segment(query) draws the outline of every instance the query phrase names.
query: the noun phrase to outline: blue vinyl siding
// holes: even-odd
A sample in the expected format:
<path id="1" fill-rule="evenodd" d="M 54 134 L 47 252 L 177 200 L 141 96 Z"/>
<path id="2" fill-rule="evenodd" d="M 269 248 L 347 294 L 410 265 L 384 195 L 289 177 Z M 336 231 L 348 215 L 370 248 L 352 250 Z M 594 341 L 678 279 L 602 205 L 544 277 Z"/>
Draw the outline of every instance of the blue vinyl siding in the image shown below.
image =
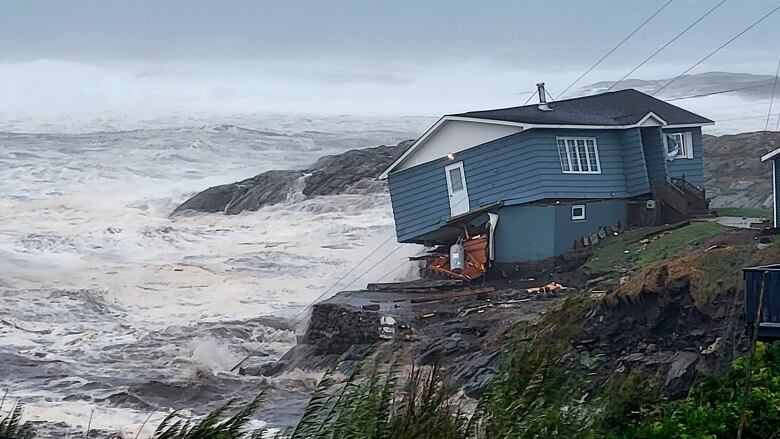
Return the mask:
<path id="1" fill-rule="evenodd" d="M 647 127 L 624 130 L 594 130 L 532 129 L 501 138 L 457 153 L 454 162 L 463 161 L 470 208 L 474 209 L 500 201 L 508 205 L 522 204 L 540 200 L 591 199 L 625 198 L 649 193 L 652 181 L 670 176 L 685 177 L 698 186 L 703 186 L 701 129 L 692 128 L 694 159 L 678 159 L 667 163 L 660 127 Z M 391 173 L 388 178 L 398 240 L 402 242 L 420 241 L 418 237 L 437 230 L 450 219 L 450 209 L 444 167 L 452 162 L 445 157 L 407 169 Z M 601 174 L 569 174 L 561 172 L 556 137 L 593 137 L 597 139 L 601 169 Z"/>
<path id="2" fill-rule="evenodd" d="M 470 207 L 472 209 L 499 201 L 516 204 L 546 199 L 611 198 L 623 198 L 644 190 L 644 176 L 631 176 L 632 193 L 628 191 L 625 162 L 629 163 L 629 169 L 636 170 L 643 159 L 634 156 L 639 154 L 636 133 L 627 136 L 616 130 L 584 130 L 534 129 L 515 134 L 456 153 L 455 161 L 463 161 Z M 388 178 L 398 239 L 402 242 L 411 241 L 416 237 L 435 230 L 451 218 L 444 168 L 450 162 L 446 157 L 407 169 L 391 173 Z M 576 137 L 596 137 L 601 168 L 601 174 L 564 174 L 561 169 L 556 140 L 557 136 Z M 635 153 L 626 154 L 623 144 L 626 140 L 630 142 Z"/>
<path id="3" fill-rule="evenodd" d="M 668 173 L 670 177 L 680 178 L 684 177 L 693 184 L 702 188 L 704 187 L 703 164 L 703 154 L 702 133 L 700 128 L 696 128 L 680 129 L 668 129 L 663 131 L 667 133 L 678 132 L 691 132 L 693 147 L 693 158 L 678 158 L 667 163 Z"/>
<path id="4" fill-rule="evenodd" d="M 650 192 L 650 186 L 640 130 L 637 128 L 620 131 L 620 136 L 623 149 L 623 158 L 625 170 L 626 184 L 626 190 L 630 196 L 634 196 L 644 194 Z"/>
<path id="5" fill-rule="evenodd" d="M 625 200 L 610 200 L 606 201 L 585 203 L 585 220 L 571 220 L 571 205 L 555 205 L 555 255 L 561 255 L 574 249 L 574 242 L 597 231 L 602 227 L 612 226 L 619 222 L 626 225 L 627 205 Z"/>
<path id="6" fill-rule="evenodd" d="M 495 257 L 497 262 L 517 262 L 544 259 L 555 255 L 555 210 L 553 206 L 516 205 L 503 207 L 498 210 L 499 218 L 494 237 L 496 243 L 495 248 Z"/>
<path id="7" fill-rule="evenodd" d="M 648 176 L 650 183 L 657 180 L 664 180 L 668 177 L 668 173 L 666 165 L 666 153 L 663 145 L 663 141 L 660 128 L 656 127 L 641 128 L 641 139 L 643 146 Z"/>
<path id="8" fill-rule="evenodd" d="M 609 200 L 585 203 L 586 216 L 584 220 L 571 220 L 571 204 L 549 205 L 518 205 L 501 207 L 498 211 L 499 218 L 495 236 L 495 261 L 508 263 L 538 260 L 560 255 L 572 251 L 575 242 L 598 231 L 599 227 L 606 227 L 621 222 L 625 225 L 626 215 L 626 200 Z"/>
<path id="9" fill-rule="evenodd" d="M 777 158 L 773 160 L 773 193 L 774 197 L 773 210 L 773 223 L 775 228 L 780 227 L 780 218 L 779 214 L 778 209 L 780 209 L 780 163 L 778 163 L 779 159 Z"/>

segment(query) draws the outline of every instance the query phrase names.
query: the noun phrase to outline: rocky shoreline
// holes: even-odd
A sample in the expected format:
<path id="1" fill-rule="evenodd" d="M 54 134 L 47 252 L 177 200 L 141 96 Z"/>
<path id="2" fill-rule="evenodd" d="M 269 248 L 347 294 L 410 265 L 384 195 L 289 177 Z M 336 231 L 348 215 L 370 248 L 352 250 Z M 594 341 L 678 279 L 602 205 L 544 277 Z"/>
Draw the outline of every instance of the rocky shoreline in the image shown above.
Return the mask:
<path id="1" fill-rule="evenodd" d="M 174 210 L 172 216 L 191 211 L 232 215 L 287 201 L 296 201 L 316 196 L 346 194 L 366 194 L 386 191 L 386 185 L 375 178 L 412 144 L 412 140 L 393 145 L 351 150 L 340 154 L 323 156 L 310 167 L 303 170 L 276 170 L 268 171 L 246 180 L 209 188 L 188 199 Z"/>
<path id="2" fill-rule="evenodd" d="M 242 181 L 211 187 L 191 197 L 175 209 L 172 215 L 194 212 L 222 213 L 227 215 L 256 210 L 264 206 L 325 195 L 378 193 L 386 190 L 385 182 L 377 181 L 376 177 L 412 144 L 414 140 L 408 140 L 395 145 L 356 149 L 339 154 L 324 156 L 307 169 L 299 170 L 272 170 Z M 752 132 L 733 135 L 712 136 L 707 134 L 703 137 L 705 160 L 705 186 L 713 207 L 770 208 L 771 202 L 770 165 L 759 160 L 762 155 L 780 145 L 780 133 L 770 132 Z M 740 150 L 740 158 L 735 160 L 733 153 Z"/>

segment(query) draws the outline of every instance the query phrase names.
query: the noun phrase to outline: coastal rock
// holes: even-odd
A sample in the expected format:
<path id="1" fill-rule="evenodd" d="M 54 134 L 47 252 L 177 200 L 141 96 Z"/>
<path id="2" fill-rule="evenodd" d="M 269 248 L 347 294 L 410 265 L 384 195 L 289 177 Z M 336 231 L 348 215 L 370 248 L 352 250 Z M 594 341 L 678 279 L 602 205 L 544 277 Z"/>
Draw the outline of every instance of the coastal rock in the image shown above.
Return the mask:
<path id="1" fill-rule="evenodd" d="M 705 184 L 712 207 L 771 208 L 772 191 L 771 180 L 772 171 L 771 163 L 761 162 L 760 157 L 768 152 L 780 147 L 780 133 L 776 132 L 762 131 L 719 136 L 703 135 Z"/>
<path id="2" fill-rule="evenodd" d="M 405 141 L 395 145 L 352 150 L 340 154 L 324 156 L 307 169 L 301 170 L 272 170 L 242 181 L 208 188 L 187 200 L 175 209 L 172 215 L 189 211 L 215 213 L 221 212 L 227 215 L 232 215 L 247 211 L 253 211 L 265 206 L 318 196 L 351 193 L 361 194 L 382 192 L 387 189 L 384 182 L 377 181 L 376 177 L 400 155 L 413 141 Z"/>

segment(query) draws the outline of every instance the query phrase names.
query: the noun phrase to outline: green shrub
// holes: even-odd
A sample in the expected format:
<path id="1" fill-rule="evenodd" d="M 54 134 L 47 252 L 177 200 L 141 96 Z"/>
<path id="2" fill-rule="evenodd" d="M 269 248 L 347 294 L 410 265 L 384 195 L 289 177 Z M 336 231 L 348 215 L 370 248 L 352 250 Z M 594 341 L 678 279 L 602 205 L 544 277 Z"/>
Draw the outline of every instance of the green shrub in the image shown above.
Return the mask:
<path id="1" fill-rule="evenodd" d="M 746 372 L 747 357 L 743 357 L 736 360 L 724 374 L 708 378 L 693 389 L 687 399 L 663 405 L 645 418 L 637 428 L 614 432 L 610 437 L 630 439 L 732 439 L 736 437 L 739 422 Z M 769 345 L 758 343 L 753 367 L 752 386 L 747 405 L 747 422 L 742 436 L 747 439 L 780 439 L 780 342 Z"/>

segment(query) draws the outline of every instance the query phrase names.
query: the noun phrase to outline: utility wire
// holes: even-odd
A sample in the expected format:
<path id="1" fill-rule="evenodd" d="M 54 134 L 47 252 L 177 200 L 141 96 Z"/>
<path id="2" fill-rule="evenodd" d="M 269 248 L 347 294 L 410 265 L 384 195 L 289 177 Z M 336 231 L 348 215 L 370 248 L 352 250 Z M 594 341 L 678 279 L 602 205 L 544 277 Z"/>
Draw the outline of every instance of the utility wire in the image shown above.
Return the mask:
<path id="1" fill-rule="evenodd" d="M 677 76 L 669 81 L 651 94 L 653 96 L 686 74 L 734 41 L 773 14 L 779 10 L 780 10 L 780 6 L 777 6 L 747 27 L 715 49 Z"/>
<path id="2" fill-rule="evenodd" d="M 761 87 L 768 85 L 769 84 L 758 84 L 754 85 L 736 88 L 716 91 L 699 94 L 684 96 L 677 97 L 666 99 L 661 99 L 667 102 L 679 100 L 709 96 L 739 91 Z"/>
<path id="3" fill-rule="evenodd" d="M 550 101 L 550 102 L 554 102 L 556 100 L 553 97 L 545 87 L 545 92 L 548 97 L 549 97 Z"/>
<path id="4" fill-rule="evenodd" d="M 526 101 L 524 102 L 523 106 L 528 105 L 528 104 L 533 98 L 536 94 L 536 92 L 535 92 L 531 94 L 530 95 Z"/>
<path id="5" fill-rule="evenodd" d="M 766 120 L 765 131 L 768 131 L 769 125 L 773 104 L 776 89 L 778 80 L 778 75 L 780 75 L 780 60 L 779 58 L 775 77 L 772 89 L 772 93 L 771 95 L 769 108 Z"/>
<path id="6" fill-rule="evenodd" d="M 667 47 L 686 33 L 703 20 L 727 1 L 728 0 L 722 0 L 695 21 L 658 49 L 610 86 L 606 91 L 608 91 L 612 89 L 629 76 L 648 62 Z"/>
<path id="7" fill-rule="evenodd" d="M 619 48 L 661 12 L 674 0 L 669 0 L 646 19 L 637 27 L 625 37 L 616 45 L 613 47 L 604 55 L 584 72 L 565 88 L 555 99 L 557 99 L 564 95 L 567 91 L 582 79 L 614 52 Z"/>
<path id="8" fill-rule="evenodd" d="M 776 126 L 775 131 L 780 131 L 780 113 L 778 116 L 778 121 Z"/>
<path id="9" fill-rule="evenodd" d="M 311 307 L 331 291 L 351 274 L 360 266 L 374 255 L 395 236 L 391 233 L 388 237 L 371 252 L 336 281 L 321 294 L 317 297 L 309 304 L 290 319 L 291 322 L 296 322 Z M 361 273 L 360 276 L 346 285 L 351 285 L 355 281 L 364 275 L 364 274 L 372 268 Z M 380 260 L 381 262 L 388 256 L 398 250 L 400 246 L 393 250 Z"/>

